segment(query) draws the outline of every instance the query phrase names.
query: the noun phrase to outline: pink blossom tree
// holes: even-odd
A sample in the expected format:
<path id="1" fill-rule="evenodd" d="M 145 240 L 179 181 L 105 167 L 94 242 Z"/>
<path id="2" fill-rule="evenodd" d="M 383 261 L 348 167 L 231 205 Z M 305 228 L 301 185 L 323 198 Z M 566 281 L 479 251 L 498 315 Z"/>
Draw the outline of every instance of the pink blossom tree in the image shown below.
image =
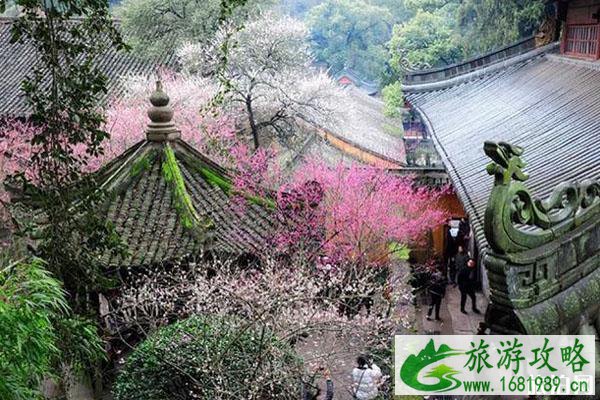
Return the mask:
<path id="1" fill-rule="evenodd" d="M 255 151 L 245 138 L 236 135 L 236 116 L 211 106 L 211 100 L 218 89 L 207 78 L 182 76 L 164 71 L 161 76 L 175 109 L 175 121 L 184 139 L 205 154 L 232 170 L 233 193 L 238 195 L 235 204 L 242 204 L 247 195 L 275 199 L 279 229 L 274 239 L 277 249 L 283 252 L 292 253 L 302 250 L 329 257 L 333 261 L 345 260 L 382 262 L 386 260 L 388 244 L 394 242 L 409 244 L 420 239 L 424 233 L 443 222 L 446 215 L 434 206 L 441 192 L 415 186 L 410 178 L 403 178 L 378 168 L 344 164 L 330 165 L 318 159 L 308 160 L 289 177 L 279 171 L 278 154 L 273 147 L 262 147 Z M 94 171 L 135 143 L 144 139 L 147 120 L 148 99 L 152 85 L 149 78 L 129 77 L 125 83 L 124 96 L 109 103 L 105 128 L 111 135 L 101 154 L 87 159 L 83 167 L 86 173 Z M 35 174 L 30 164 L 31 140 L 36 128 L 30 124 L 17 121 L 7 121 L 0 130 L 0 179 L 17 172 L 25 172 L 31 179 Z M 2 186 L 0 196 L 6 201 L 6 194 Z"/>
<path id="2" fill-rule="evenodd" d="M 110 139 L 104 142 L 101 153 L 93 156 L 86 155 L 84 145 L 74 146 L 74 155 L 85 162 L 81 165 L 83 172 L 88 173 L 96 171 L 104 164 L 122 153 L 131 146 L 144 139 L 148 121 L 146 113 L 149 106 L 148 100 L 153 86 L 153 80 L 161 78 L 171 99 L 171 103 L 175 111 L 174 116 L 175 123 L 182 134 L 182 138 L 198 150 L 219 163 L 234 170 L 233 183 L 235 193 L 247 192 L 250 186 L 253 192 L 258 192 L 259 188 L 257 182 L 266 187 L 273 188 L 278 176 L 273 160 L 277 153 L 270 147 L 264 147 L 254 152 L 237 133 L 237 118 L 231 109 L 226 113 L 220 108 L 211 105 L 211 101 L 217 92 L 217 87 L 207 78 L 179 75 L 163 70 L 157 77 L 147 77 L 131 76 L 123 80 L 123 95 L 108 102 L 106 113 L 106 122 L 103 128 L 109 133 Z M 31 143 L 31 139 L 39 129 L 30 123 L 7 119 L 0 127 L 0 182 L 4 182 L 7 176 L 23 172 L 31 182 L 35 183 L 35 175 L 34 166 L 31 162 L 31 155 L 35 150 Z M 7 201 L 9 197 L 1 184 L 0 191 L 0 200 Z M 7 216 L 6 211 L 2 206 L 1 217 L 5 220 Z"/>
<path id="3" fill-rule="evenodd" d="M 39 133 L 40 128 L 35 127 L 32 123 L 24 122 L 16 120 L 7 120 L 0 124 L 0 223 L 8 223 L 9 215 L 5 206 L 9 200 L 9 195 L 5 188 L 6 179 L 9 177 L 19 173 L 24 173 L 28 181 L 33 182 L 37 181 L 36 175 L 32 161 L 32 148 L 31 141 L 34 136 Z"/>
<path id="4" fill-rule="evenodd" d="M 125 88 L 124 94 L 110 102 L 107 109 L 107 122 L 105 128 L 111 137 L 105 147 L 105 155 L 89 170 L 95 170 L 107 159 L 113 158 L 137 142 L 144 139 L 148 120 L 146 113 L 149 107 L 148 99 L 154 87 L 153 80 L 161 79 L 170 99 L 170 103 L 174 109 L 174 123 L 181 132 L 183 139 L 200 151 L 220 162 L 229 165 L 231 162 L 230 149 L 239 143 L 236 134 L 236 120 L 233 114 L 226 114 L 220 109 L 211 105 L 211 101 L 217 92 L 216 86 L 207 78 L 178 75 L 168 71 L 163 71 L 155 77 L 132 76 L 125 79 L 123 84 Z"/>
<path id="5" fill-rule="evenodd" d="M 447 214 L 436 206 L 437 200 L 445 191 L 416 186 L 411 177 L 401 177 L 381 169 L 354 164 L 349 166 L 342 163 L 331 166 L 322 161 L 312 159 L 297 170 L 290 183 L 282 186 L 278 193 L 278 215 L 281 222 L 280 231 L 275 239 L 279 248 L 283 250 L 309 245 L 314 253 L 325 255 L 333 261 L 345 260 L 380 263 L 387 261 L 390 243 L 412 244 L 420 241 L 427 232 L 445 221 Z"/>

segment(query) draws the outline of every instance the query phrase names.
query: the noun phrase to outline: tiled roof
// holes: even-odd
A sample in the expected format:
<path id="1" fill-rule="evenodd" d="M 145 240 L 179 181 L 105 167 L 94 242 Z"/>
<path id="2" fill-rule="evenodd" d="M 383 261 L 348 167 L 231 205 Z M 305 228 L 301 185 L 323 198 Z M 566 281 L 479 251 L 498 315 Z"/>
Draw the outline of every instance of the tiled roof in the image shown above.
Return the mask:
<path id="1" fill-rule="evenodd" d="M 335 74 L 334 79 L 339 82 L 343 77 L 346 77 L 352 81 L 354 85 L 362 90 L 369 95 L 373 95 L 377 93 L 379 89 L 377 82 L 363 80 L 353 69 L 345 68 Z"/>
<path id="2" fill-rule="evenodd" d="M 111 266 L 129 266 L 148 265 L 192 254 L 205 250 L 236 255 L 260 254 L 265 250 L 272 225 L 269 208 L 251 201 L 241 210 L 230 199 L 225 182 L 229 179 L 225 171 L 181 140 L 155 142 L 144 140 L 107 165 L 99 172 L 103 186 L 112 194 L 107 210 L 107 219 L 113 222 L 122 240 L 127 244 L 130 254 L 128 258 L 113 258 L 107 261 Z M 176 203 L 178 199 L 171 182 L 166 179 L 164 171 L 167 147 L 172 150 L 183 179 L 183 184 L 202 225 L 201 236 L 197 230 L 186 227 Z"/>
<path id="3" fill-rule="evenodd" d="M 440 154 L 460 198 L 471 219 L 480 246 L 486 246 L 483 230 L 484 211 L 493 185 L 493 178 L 486 173 L 485 167 L 490 161 L 483 151 L 483 141 L 503 141 L 522 146 L 526 152 L 522 157 L 527 163 L 525 170 L 530 177 L 526 184 L 538 198 L 545 198 L 561 182 L 600 178 L 600 64 L 574 61 L 553 53 L 554 45 L 496 65 L 445 81 L 404 89 L 408 100 L 422 116 Z"/>
<path id="4" fill-rule="evenodd" d="M 388 161 L 400 165 L 406 165 L 406 157 L 404 143 L 401 135 L 390 132 L 398 128 L 398 123 L 384 115 L 384 104 L 380 99 L 369 96 L 359 89 L 349 87 L 345 89 L 346 93 L 343 116 L 320 126 L 330 134 L 341 139 L 354 146 Z"/>
<path id="5" fill-rule="evenodd" d="M 0 116 L 20 117 L 27 116 L 30 112 L 21 90 L 21 82 L 32 69 L 38 60 L 38 55 L 32 46 L 10 43 L 11 37 L 11 28 L 14 18 L 0 18 Z M 149 75 L 156 71 L 160 66 L 173 65 L 172 55 L 166 55 L 161 59 L 154 62 L 141 60 L 128 53 L 122 51 L 110 50 L 97 60 L 97 66 L 109 77 L 108 96 L 117 96 L 121 90 L 119 78 L 128 75 Z"/>

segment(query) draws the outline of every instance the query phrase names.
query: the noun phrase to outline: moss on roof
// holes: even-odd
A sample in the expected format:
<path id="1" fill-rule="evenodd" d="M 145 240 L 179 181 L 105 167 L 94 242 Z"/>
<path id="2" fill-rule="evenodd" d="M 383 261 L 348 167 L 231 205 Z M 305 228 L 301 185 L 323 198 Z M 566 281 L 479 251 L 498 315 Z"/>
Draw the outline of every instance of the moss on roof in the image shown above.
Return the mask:
<path id="1" fill-rule="evenodd" d="M 156 142 L 144 141 L 109 163 L 99 174 L 103 187 L 113 193 L 107 206 L 107 219 L 115 224 L 117 231 L 129 247 L 130 255 L 126 258 L 111 258 L 108 263 L 115 266 L 142 265 L 160 262 L 208 250 L 240 255 L 262 253 L 269 244 L 272 228 L 272 208 L 275 204 L 270 200 L 247 196 L 250 201 L 243 213 L 231 203 L 232 184 L 227 171 L 180 140 L 167 142 Z"/>

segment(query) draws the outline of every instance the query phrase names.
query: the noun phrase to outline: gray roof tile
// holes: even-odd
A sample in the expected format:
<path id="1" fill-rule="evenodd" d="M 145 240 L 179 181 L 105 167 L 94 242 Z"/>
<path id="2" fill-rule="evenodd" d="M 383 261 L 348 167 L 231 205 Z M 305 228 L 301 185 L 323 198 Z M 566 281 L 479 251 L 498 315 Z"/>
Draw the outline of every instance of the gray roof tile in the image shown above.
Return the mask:
<path id="1" fill-rule="evenodd" d="M 30 114 L 30 110 L 25 101 L 21 88 L 21 83 L 32 70 L 38 59 L 38 55 L 34 47 L 16 43 L 11 43 L 11 29 L 14 19 L 0 17 L 0 94 L 0 117 L 25 117 Z M 175 66 L 173 54 L 166 54 L 159 59 L 152 61 L 144 61 L 124 51 L 109 50 L 96 61 L 97 65 L 109 79 L 108 88 L 108 97 L 119 95 L 121 91 L 120 78 L 129 75 L 150 75 L 162 66 Z"/>
<path id="2" fill-rule="evenodd" d="M 440 83 L 430 90 L 406 91 L 407 98 L 423 117 L 462 202 L 471 218 L 480 246 L 486 246 L 483 230 L 484 211 L 493 185 L 493 178 L 486 174 L 485 167 L 490 161 L 483 151 L 483 141 L 504 141 L 521 146 L 525 149 L 523 158 L 527 163 L 525 170 L 531 176 L 526 185 L 540 198 L 544 198 L 561 182 L 600 178 L 600 67 L 595 63 L 574 63 L 558 55 L 535 52 L 531 56 L 487 73 L 472 75 L 472 79 L 454 80 L 446 85 Z"/>
<path id="3" fill-rule="evenodd" d="M 113 195 L 107 207 L 107 219 L 113 222 L 122 240 L 127 244 L 130 254 L 127 258 L 114 257 L 106 261 L 113 266 L 134 266 L 152 264 L 206 251 L 212 251 L 237 255 L 260 254 L 266 250 L 273 227 L 271 211 L 267 208 L 249 201 L 246 209 L 240 212 L 230 200 L 230 193 L 206 180 L 199 168 L 206 168 L 228 180 L 227 172 L 181 140 L 169 142 L 181 171 L 185 187 L 198 214 L 211 221 L 213 226 L 205 231 L 211 238 L 207 241 L 198 240 L 194 231 L 183 226 L 180 216 L 173 203 L 172 187 L 164 178 L 162 170 L 165 142 L 142 141 L 136 145 L 98 172 L 101 185 Z M 144 158 L 149 160 L 149 165 L 136 175 L 132 175 L 132 166 Z"/>

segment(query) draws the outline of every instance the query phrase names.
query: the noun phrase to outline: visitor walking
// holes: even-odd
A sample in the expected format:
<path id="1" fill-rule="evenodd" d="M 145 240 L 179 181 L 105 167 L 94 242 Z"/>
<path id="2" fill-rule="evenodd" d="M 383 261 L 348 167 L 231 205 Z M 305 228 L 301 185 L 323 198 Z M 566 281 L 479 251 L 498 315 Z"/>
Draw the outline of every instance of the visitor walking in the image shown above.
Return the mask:
<path id="1" fill-rule="evenodd" d="M 357 366 L 352 370 L 353 388 L 353 398 L 359 400 L 370 400 L 375 399 L 378 395 L 378 388 L 382 375 L 380 368 L 375 364 L 368 361 L 366 357 L 360 355 L 357 359 Z"/>
<path id="2" fill-rule="evenodd" d="M 450 264 L 450 280 L 452 283 L 456 283 L 456 277 L 461 271 L 467 267 L 467 263 L 469 259 L 469 255 L 465 252 L 465 248 L 461 245 L 462 246 L 458 246 L 458 251 L 454 258 L 454 262 Z"/>
<path id="3" fill-rule="evenodd" d="M 440 309 L 442 300 L 445 295 L 446 290 L 447 282 L 443 275 L 437 272 L 432 275 L 432 281 L 428 289 L 430 296 L 430 304 L 427 315 L 427 320 L 431 320 L 431 316 L 434 309 L 435 309 L 435 320 L 442 321 L 440 317 Z"/>
<path id="4" fill-rule="evenodd" d="M 466 267 L 459 271 L 457 277 L 458 286 L 461 294 L 461 313 L 468 314 L 465 310 L 466 300 L 467 302 L 467 296 L 471 299 L 472 305 L 472 309 L 474 313 L 478 314 L 481 312 L 477 309 L 476 302 L 475 286 L 476 284 L 476 271 L 475 267 L 476 265 L 474 259 L 469 259 Z"/>
<path id="5" fill-rule="evenodd" d="M 470 238 L 470 226 L 466 219 L 465 218 L 461 218 L 459 223 L 457 239 L 458 243 L 463 246 L 467 246 Z"/>
<path id="6" fill-rule="evenodd" d="M 319 368 L 315 371 L 315 375 L 313 377 L 313 381 L 316 376 L 319 372 L 323 372 L 323 376 L 326 381 L 326 393 L 324 399 L 327 400 L 332 400 L 334 395 L 334 387 L 333 382 L 331 378 L 331 374 L 329 370 L 325 368 Z M 321 388 L 312 384 L 303 383 L 302 388 L 302 400 L 316 400 L 320 398 L 321 392 Z"/>

